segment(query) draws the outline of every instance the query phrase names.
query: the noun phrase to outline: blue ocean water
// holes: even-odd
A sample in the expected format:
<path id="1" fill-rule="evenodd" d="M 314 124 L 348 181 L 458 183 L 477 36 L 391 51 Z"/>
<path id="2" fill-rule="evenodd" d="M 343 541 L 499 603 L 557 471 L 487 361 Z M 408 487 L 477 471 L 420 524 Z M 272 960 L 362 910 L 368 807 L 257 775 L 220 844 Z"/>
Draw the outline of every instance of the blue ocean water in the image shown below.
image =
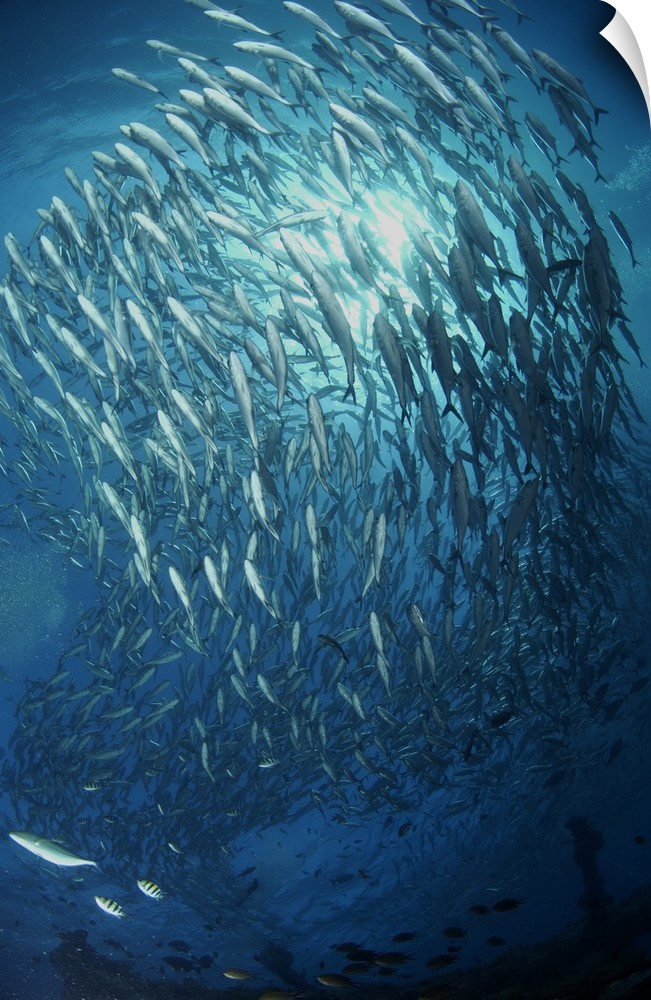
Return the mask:
<path id="1" fill-rule="evenodd" d="M 220 656 L 201 660 L 188 654 L 157 666 L 142 692 L 169 682 L 155 701 L 178 698 L 169 724 L 126 742 L 126 755 L 102 770 L 99 805 L 82 786 L 92 777 L 89 753 L 120 748 L 122 722 L 105 714 L 124 705 L 147 714 L 119 664 L 117 689 L 83 717 L 75 708 L 56 721 L 57 699 L 32 711 L 25 707 L 65 686 L 67 697 L 108 678 L 88 673 L 88 648 L 104 663 L 92 639 L 80 659 L 65 655 L 106 605 L 108 586 L 84 540 L 90 513 L 71 462 L 63 456 L 40 481 L 41 510 L 14 466 L 24 458 L 7 414 L 0 425 L 3 443 L 0 665 L 3 671 L 3 829 L 62 836 L 67 847 L 99 862 L 99 870 L 55 868 L 4 837 L 0 843 L 5 895 L 1 924 L 2 995 L 14 1000 L 86 996 L 89 964 L 100 970 L 96 996 L 120 996 L 175 995 L 188 980 L 188 996 L 209 989 L 256 997 L 266 988 L 322 991 L 316 976 L 341 972 L 348 959 L 333 947 L 349 940 L 376 954 L 405 952 L 356 981 L 363 995 L 418 996 L 441 972 L 427 970 L 433 955 L 455 956 L 453 973 L 477 970 L 499 951 L 544 943 L 585 922 L 589 878 L 614 907 L 650 884 L 651 811 L 646 776 L 648 753 L 648 513 L 635 500 L 648 501 L 648 426 L 636 426 L 635 467 L 604 483 L 616 538 L 628 522 L 635 540 L 616 565 L 580 581 L 602 611 L 599 643 L 590 646 L 589 619 L 581 615 L 575 645 L 605 660 L 581 665 L 599 676 L 567 682 L 560 654 L 545 683 L 550 698 L 542 709 L 500 689 L 506 700 L 519 705 L 516 720 L 492 727 L 490 751 L 472 760 L 473 729 L 456 731 L 453 770 L 439 764 L 450 751 L 443 723 L 416 767 L 415 702 L 405 693 L 404 737 L 388 722 L 378 738 L 391 739 L 391 751 L 375 779 L 361 778 L 359 755 L 383 753 L 353 740 L 370 728 L 355 710 L 335 734 L 347 750 L 332 752 L 350 775 L 317 786 L 308 762 L 287 743 L 280 762 L 260 738 L 257 755 L 274 763 L 268 770 L 221 759 L 219 745 L 240 745 L 240 730 L 252 722 L 240 705 L 225 722 L 216 708 L 217 674 L 225 668 L 233 623 L 225 616 L 218 628 Z M 63 170 L 92 179 L 92 150 L 113 155 L 120 125 L 137 120 L 160 128 L 155 95 L 115 80 L 110 68 L 124 66 L 156 85 L 173 102 L 187 81 L 175 61 L 144 44 L 153 38 L 237 64 L 231 42 L 244 35 L 209 24 L 198 9 L 182 2 L 20 4 L 0 2 L 1 77 L 0 226 L 26 248 L 54 195 L 80 207 Z M 521 0 L 531 19 L 519 24 L 509 6 L 499 7 L 500 22 L 527 48 L 549 52 L 584 82 L 596 105 L 608 109 L 595 130 L 602 184 L 549 114 L 567 175 L 583 187 L 605 231 L 611 209 L 624 221 L 634 243 L 637 267 L 609 227 L 608 240 L 642 358 L 651 365 L 647 317 L 650 257 L 651 146 L 646 108 L 635 84 L 598 31 L 610 17 L 607 5 L 594 2 L 536 4 Z M 285 34 L 282 42 L 309 60 L 313 32 L 277 4 L 246 1 L 237 13 Z M 344 564 L 327 620 L 329 634 L 361 626 L 360 582 Z M 405 594 L 420 605 L 425 573 L 395 546 L 390 578 L 403 604 L 384 602 L 405 635 Z M 312 656 L 307 691 L 328 721 L 335 714 L 337 656 Z M 149 604 L 132 640 L 151 622 L 155 634 L 144 645 L 149 663 L 181 648 Z M 643 417 L 651 420 L 648 370 L 623 346 L 625 377 Z M 460 680 L 461 706 L 449 695 L 453 717 L 484 718 L 481 690 Z M 514 118 L 539 107 L 533 86 L 510 66 Z M 552 645 L 553 603 L 571 599 L 546 580 L 544 641 Z M 163 517 L 152 530 L 151 547 L 174 552 L 175 526 Z M 648 926 L 633 913 L 623 951 L 633 943 L 648 958 Z M 259 608 L 241 627 L 254 648 L 271 623 Z M 77 512 L 78 537 L 59 527 L 48 505 Z M 322 625 L 313 604 L 300 623 L 315 650 Z M 210 726 L 211 778 L 200 763 L 202 711 Z M 291 637 L 282 633 L 265 653 L 291 666 Z M 247 986 L 224 984 L 227 967 L 247 968 L 258 977 Z M 95 895 L 120 901 L 127 916 L 118 921 L 95 906 Z M 373 12 L 415 42 L 420 33 L 376 5 Z M 590 544 L 591 523 L 561 539 L 559 548 Z M 107 559 L 125 567 L 125 541 L 115 534 L 108 542 Z M 140 877 L 159 883 L 165 899 L 148 899 L 135 885 Z M 523 902 L 482 916 L 467 911 L 503 899 Z M 69 737 L 70 773 L 58 771 L 56 750 Z M 515 986 L 521 973 L 515 955 L 502 987 Z M 364 788 L 352 807 L 339 782 Z M 224 535 L 239 558 L 244 546 L 230 527 Z M 156 758 L 164 742 L 174 747 L 174 764 Z M 330 4 L 311 8 L 342 26 Z M 515 624 L 525 635 L 532 621 L 523 610 Z M 339 420 L 357 435 L 360 423 L 337 412 Z M 303 500 L 298 483 L 288 494 L 297 510 Z M 459 22 L 480 32 L 475 19 L 461 12 Z M 527 146 L 532 163 L 542 170 L 545 159 Z M 165 609 L 174 608 L 174 594 L 166 580 Z M 454 539 L 452 522 L 439 528 L 446 542 Z M 610 609 L 605 591 L 612 586 L 618 598 Z M 511 500 L 517 491 L 512 477 L 504 487 Z M 414 548 L 427 533 L 413 526 Z M 102 478 L 118 477 L 108 459 Z M 246 586 L 238 566 L 233 590 Z M 392 941 L 400 933 L 416 935 L 405 942 Z M 127 626 L 139 612 L 133 599 Z M 66 679 L 45 686 L 62 669 Z M 425 19 L 426 4 L 411 6 Z M 246 65 L 263 77 L 260 62 Z"/>

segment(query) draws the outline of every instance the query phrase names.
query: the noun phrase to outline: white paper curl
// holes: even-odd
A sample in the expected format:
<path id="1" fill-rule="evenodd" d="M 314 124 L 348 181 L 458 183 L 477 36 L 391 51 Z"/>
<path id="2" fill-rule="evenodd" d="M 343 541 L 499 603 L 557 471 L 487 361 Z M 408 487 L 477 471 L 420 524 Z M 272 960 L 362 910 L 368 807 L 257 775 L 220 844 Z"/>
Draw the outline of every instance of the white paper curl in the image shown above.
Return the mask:
<path id="1" fill-rule="evenodd" d="M 618 7 L 611 22 L 601 31 L 601 35 L 613 46 L 624 59 L 633 73 L 643 93 L 651 122 L 651 104 L 647 68 L 651 63 L 651 9 L 647 0 L 607 0 L 610 5 Z"/>

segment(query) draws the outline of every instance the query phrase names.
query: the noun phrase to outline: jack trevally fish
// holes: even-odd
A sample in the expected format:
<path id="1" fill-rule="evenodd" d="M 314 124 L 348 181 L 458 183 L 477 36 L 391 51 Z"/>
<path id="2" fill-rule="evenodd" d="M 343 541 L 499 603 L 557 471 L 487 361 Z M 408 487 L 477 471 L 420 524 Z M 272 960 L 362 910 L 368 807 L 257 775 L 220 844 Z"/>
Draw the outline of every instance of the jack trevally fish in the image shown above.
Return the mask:
<path id="1" fill-rule="evenodd" d="M 14 832 L 9 833 L 10 838 L 30 852 L 58 866 L 71 867 L 88 865 L 98 867 L 95 861 L 78 857 L 56 843 L 28 832 Z"/>

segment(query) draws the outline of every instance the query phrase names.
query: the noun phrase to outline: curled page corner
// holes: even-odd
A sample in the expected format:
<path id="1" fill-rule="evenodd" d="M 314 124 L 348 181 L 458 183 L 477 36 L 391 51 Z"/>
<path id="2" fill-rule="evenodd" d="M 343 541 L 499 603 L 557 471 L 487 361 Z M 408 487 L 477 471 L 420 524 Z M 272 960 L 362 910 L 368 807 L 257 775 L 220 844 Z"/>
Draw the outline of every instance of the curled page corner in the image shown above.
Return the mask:
<path id="1" fill-rule="evenodd" d="M 612 20 L 600 33 L 618 52 L 626 62 L 634 75 L 643 93 L 651 123 L 651 103 L 648 78 L 646 67 L 651 61 L 651 33 L 649 29 L 649 11 L 646 4 L 636 0 L 607 0 L 608 4 L 618 6 Z"/>

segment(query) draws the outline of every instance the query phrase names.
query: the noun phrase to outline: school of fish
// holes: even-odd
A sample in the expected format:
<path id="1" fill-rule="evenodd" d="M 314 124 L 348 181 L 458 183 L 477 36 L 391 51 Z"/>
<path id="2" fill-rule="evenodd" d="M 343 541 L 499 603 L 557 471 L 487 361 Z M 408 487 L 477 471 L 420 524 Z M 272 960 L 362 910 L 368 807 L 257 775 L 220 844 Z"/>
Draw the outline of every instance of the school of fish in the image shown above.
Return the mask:
<path id="1" fill-rule="evenodd" d="M 5 236 L 10 268 L 0 287 L 0 410 L 19 458 L 3 463 L 33 534 L 61 546 L 97 579 L 97 594 L 49 677 L 28 681 L 3 774 L 15 809 L 13 840 L 59 865 L 99 865 L 119 878 L 126 857 L 144 895 L 165 897 L 180 857 L 227 864 L 236 836 L 316 811 L 343 825 L 386 812 L 406 835 L 417 810 L 437 795 L 442 817 L 478 810 L 523 761 L 518 781 L 551 782 L 567 756 L 568 733 L 586 731 L 613 706 L 602 686 L 631 688 L 637 676 L 633 599 L 618 568 L 637 559 L 635 539 L 649 501 L 649 452 L 639 438 L 643 419 L 625 377 L 625 365 L 642 363 L 611 248 L 617 237 L 636 261 L 625 225 L 614 212 L 604 220 L 575 176 L 587 161 L 601 186 L 595 133 L 601 113 L 580 81 L 546 52 L 522 48 L 512 2 L 490 13 L 472 1 L 282 4 L 297 26 L 283 35 L 202 0 L 190 0 L 204 23 L 206 56 L 153 39 L 147 43 L 179 70 L 177 96 L 118 66 L 113 76 L 149 94 L 158 109 L 124 125 L 111 153 L 95 151 L 87 179 L 68 169 L 69 198 L 54 197 L 27 248 Z M 537 114 L 513 101 L 507 87 L 516 74 Z M 121 917 L 120 903 L 98 894 L 99 907 Z"/>

